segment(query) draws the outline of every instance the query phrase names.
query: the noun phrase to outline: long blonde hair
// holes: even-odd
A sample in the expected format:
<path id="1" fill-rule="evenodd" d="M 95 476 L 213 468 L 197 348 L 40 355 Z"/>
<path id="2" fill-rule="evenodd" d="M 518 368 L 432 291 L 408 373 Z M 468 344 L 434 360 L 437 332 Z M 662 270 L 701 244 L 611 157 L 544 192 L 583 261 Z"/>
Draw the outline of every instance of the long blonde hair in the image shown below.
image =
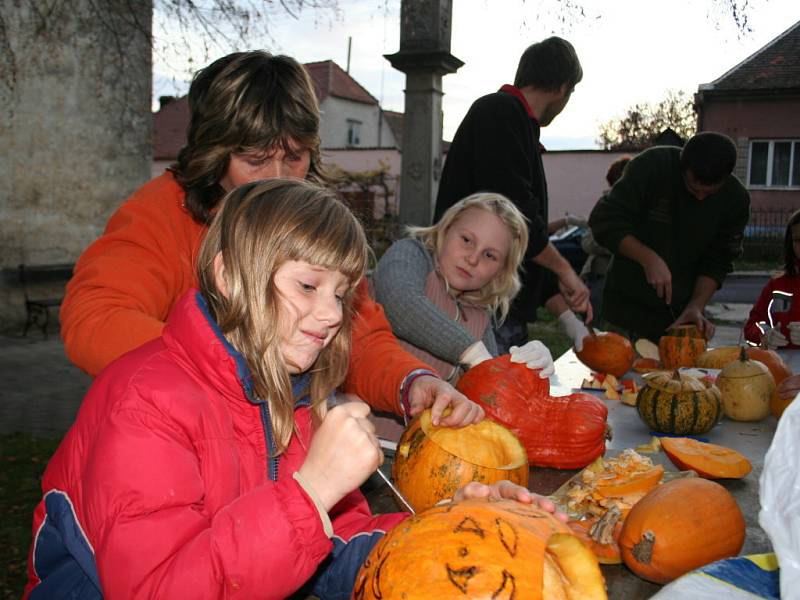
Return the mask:
<path id="1" fill-rule="evenodd" d="M 463 212 L 471 208 L 479 208 L 496 215 L 508 228 L 511 239 L 510 247 L 504 264 L 499 273 L 480 289 L 465 292 L 459 296 L 460 300 L 473 304 L 487 307 L 498 315 L 498 320 L 502 322 L 508 314 L 511 302 L 519 291 L 521 286 L 519 273 L 528 243 L 528 229 L 525 217 L 509 199 L 498 193 L 480 192 L 464 198 L 449 208 L 442 216 L 438 223 L 428 227 L 408 227 L 409 236 L 419 239 L 436 258 L 442 249 L 447 231 L 458 219 Z"/>
<path id="2" fill-rule="evenodd" d="M 287 261 L 303 261 L 342 273 L 350 284 L 343 300 L 343 319 L 340 331 L 322 351 L 311 369 L 310 392 L 313 419 L 317 425 L 325 415 L 327 397 L 344 379 L 348 366 L 353 305 L 356 287 L 362 278 L 367 264 L 368 248 L 363 229 L 351 212 L 333 193 L 311 183 L 298 180 L 271 179 L 243 185 L 227 195 L 200 248 L 198 260 L 198 276 L 201 291 L 217 324 L 225 337 L 244 358 L 252 376 L 254 394 L 269 402 L 273 431 L 278 454 L 288 446 L 294 427 L 294 399 L 289 374 L 280 349 L 279 325 L 281 301 L 273 279 L 277 269 Z M 214 259 L 221 251 L 227 295 L 223 295 L 215 283 Z"/>

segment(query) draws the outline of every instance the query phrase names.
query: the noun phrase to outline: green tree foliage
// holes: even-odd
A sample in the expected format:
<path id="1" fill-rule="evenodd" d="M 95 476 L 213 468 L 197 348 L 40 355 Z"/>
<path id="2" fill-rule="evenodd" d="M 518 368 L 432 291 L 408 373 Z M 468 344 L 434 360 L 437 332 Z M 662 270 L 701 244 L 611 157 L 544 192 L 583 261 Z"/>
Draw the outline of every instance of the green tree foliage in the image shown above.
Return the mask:
<path id="1" fill-rule="evenodd" d="M 622 117 L 611 119 L 600 126 L 598 142 L 604 149 L 618 151 L 637 151 L 652 145 L 656 137 L 669 127 L 685 141 L 696 132 L 696 117 L 692 98 L 682 91 L 669 90 L 664 99 L 656 104 L 644 103 L 635 104 L 627 109 Z"/>

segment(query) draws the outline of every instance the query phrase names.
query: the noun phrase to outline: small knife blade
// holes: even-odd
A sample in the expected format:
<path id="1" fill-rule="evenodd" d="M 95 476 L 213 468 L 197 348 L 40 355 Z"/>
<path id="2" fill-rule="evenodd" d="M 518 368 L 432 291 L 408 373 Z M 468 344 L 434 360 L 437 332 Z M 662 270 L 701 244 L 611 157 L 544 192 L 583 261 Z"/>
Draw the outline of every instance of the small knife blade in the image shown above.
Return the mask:
<path id="1" fill-rule="evenodd" d="M 416 512 L 400 491 L 399 491 L 387 476 L 378 468 L 376 472 L 383 480 L 391 490 L 395 496 L 402 504 L 411 514 L 416 514 Z"/>

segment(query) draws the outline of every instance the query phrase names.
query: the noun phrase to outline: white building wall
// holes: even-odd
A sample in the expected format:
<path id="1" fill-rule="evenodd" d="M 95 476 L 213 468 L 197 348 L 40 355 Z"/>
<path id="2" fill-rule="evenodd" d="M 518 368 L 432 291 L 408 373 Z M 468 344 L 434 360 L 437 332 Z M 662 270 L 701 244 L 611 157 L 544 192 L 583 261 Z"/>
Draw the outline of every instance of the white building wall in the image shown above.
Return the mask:
<path id="1" fill-rule="evenodd" d="M 381 118 L 382 124 L 379 144 L 379 130 L 378 125 L 379 119 L 382 115 L 377 105 L 370 105 L 329 96 L 322 103 L 320 107 L 322 112 L 320 131 L 322 148 L 348 148 L 348 119 L 360 121 L 360 143 L 355 147 L 396 147 L 396 141 L 385 119 Z"/>

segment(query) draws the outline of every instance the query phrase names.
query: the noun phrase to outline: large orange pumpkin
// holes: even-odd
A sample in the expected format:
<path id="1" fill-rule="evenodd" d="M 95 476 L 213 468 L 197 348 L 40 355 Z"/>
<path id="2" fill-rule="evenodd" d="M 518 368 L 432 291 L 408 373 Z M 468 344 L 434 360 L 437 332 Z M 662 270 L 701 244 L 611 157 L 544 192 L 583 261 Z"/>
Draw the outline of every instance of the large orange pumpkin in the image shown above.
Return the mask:
<path id="1" fill-rule="evenodd" d="M 777 387 L 775 392 L 772 397 L 770 409 L 772 414 L 778 419 L 800 391 L 800 375 L 792 375 L 783 380 Z"/>
<path id="2" fill-rule="evenodd" d="M 582 349 L 575 352 L 577 357 L 592 370 L 603 373 L 611 373 L 617 377 L 621 377 L 630 370 L 634 360 L 634 352 L 633 347 L 627 338 L 619 334 L 611 332 L 604 332 L 586 336 L 582 342 Z"/>
<path id="3" fill-rule="evenodd" d="M 709 479 L 728 478 L 741 478 L 748 474 L 752 468 L 750 461 L 741 454 L 729 448 L 714 444 L 702 442 L 691 438 L 665 438 L 661 439 L 661 447 L 673 463 L 681 470 L 694 470 L 698 475 Z"/>
<path id="4" fill-rule="evenodd" d="M 680 367 L 694 367 L 697 359 L 706 349 L 706 340 L 695 325 L 680 325 L 669 328 L 659 341 L 659 352 L 662 363 L 665 369 L 674 369 Z"/>
<path id="5" fill-rule="evenodd" d="M 485 362 L 471 369 L 459 380 L 457 388 L 469 398 L 483 407 L 487 417 L 507 427 L 518 437 L 525 448 L 531 465 L 567 469 L 583 468 L 605 452 L 608 409 L 603 401 L 591 395 L 580 393 L 559 397 L 549 396 L 549 380 L 538 377 L 538 371 L 529 369 L 523 364 L 511 363 L 508 354 Z"/>
<path id="6" fill-rule="evenodd" d="M 596 559 L 566 525 L 538 507 L 510 501 L 469 500 L 434 508 L 400 523 L 375 546 L 356 577 L 352 600 L 424 600 L 454 598 L 477 599 L 569 599 L 591 600 L 607 598 L 603 578 Z"/>
<path id="7" fill-rule="evenodd" d="M 706 564 L 738 554 L 744 542 L 745 524 L 742 513 L 732 495 L 722 486 L 704 478 L 683 478 L 661 484 L 652 490 L 632 508 L 625 520 L 619 542 L 624 563 L 637 575 L 647 580 L 663 584 Z"/>
<path id="8" fill-rule="evenodd" d="M 491 484 L 501 480 L 509 480 L 527 488 L 529 469 L 525 451 L 515 436 L 506 428 L 490 420 L 486 420 L 461 428 L 436 427 L 431 423 L 430 410 L 426 410 L 408 426 L 398 443 L 392 471 L 396 486 L 416 511 L 426 510 L 442 500 L 451 498 L 458 488 L 472 481 Z"/>

